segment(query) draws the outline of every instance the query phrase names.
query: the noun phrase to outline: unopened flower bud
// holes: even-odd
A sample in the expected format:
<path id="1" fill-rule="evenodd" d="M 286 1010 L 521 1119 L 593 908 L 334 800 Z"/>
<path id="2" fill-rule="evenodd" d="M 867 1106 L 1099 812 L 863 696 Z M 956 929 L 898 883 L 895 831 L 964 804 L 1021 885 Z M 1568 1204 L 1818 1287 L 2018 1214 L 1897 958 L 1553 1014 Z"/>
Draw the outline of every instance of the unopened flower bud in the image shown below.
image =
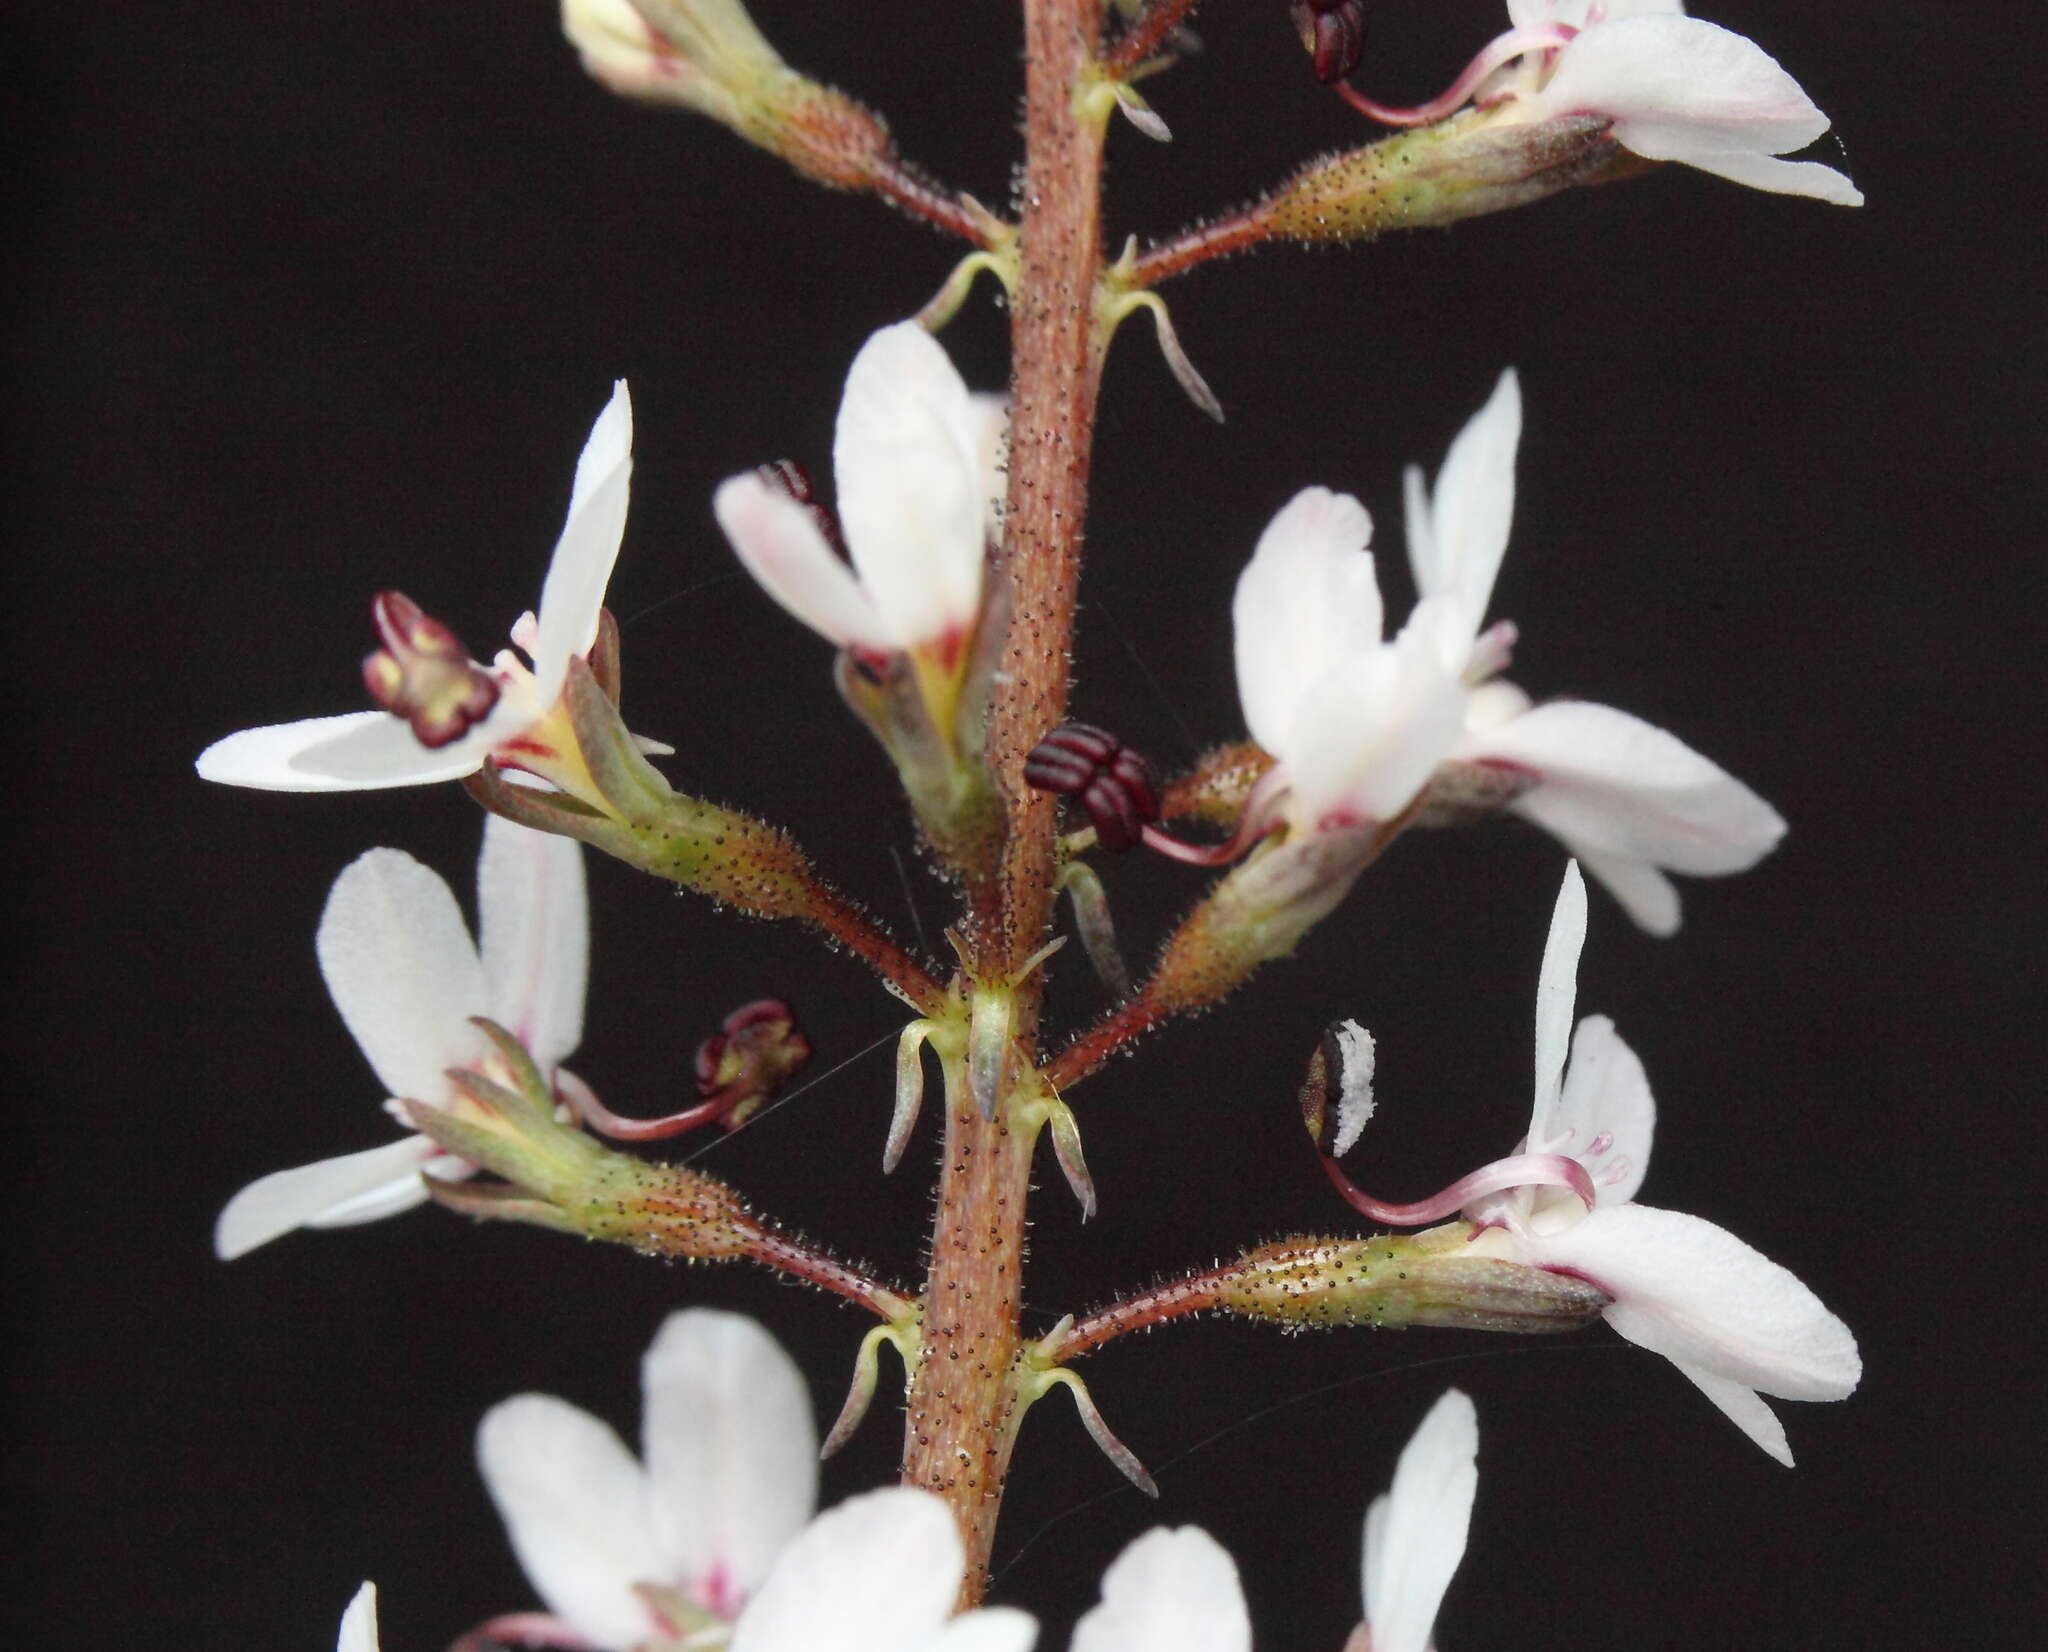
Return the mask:
<path id="1" fill-rule="evenodd" d="M 366 690 L 381 708 L 408 721 L 421 744 L 434 750 L 453 743 L 487 715 L 499 700 L 500 689 L 490 673 L 473 662 L 465 646 L 449 627 L 428 615 L 403 594 L 388 590 L 374 598 L 371 615 L 384 647 L 364 658 L 363 673 Z"/>
<path id="2" fill-rule="evenodd" d="M 762 35 L 740 0 L 562 0 L 562 27 L 592 77 L 619 95 L 687 108 L 711 118 L 823 183 L 852 190 L 868 187 L 878 162 L 894 152 L 884 121 L 853 100 L 790 69 Z"/>
<path id="3" fill-rule="evenodd" d="M 1596 1320 L 1610 1299 L 1597 1287 L 1570 1276 L 1466 1254 L 1469 1223 L 1457 1222 L 1404 1238 L 1289 1240 L 1257 1248 L 1224 1270 L 1215 1304 L 1225 1312 L 1296 1327 L 1377 1326 L 1434 1326 L 1522 1333 L 1565 1332 Z"/>

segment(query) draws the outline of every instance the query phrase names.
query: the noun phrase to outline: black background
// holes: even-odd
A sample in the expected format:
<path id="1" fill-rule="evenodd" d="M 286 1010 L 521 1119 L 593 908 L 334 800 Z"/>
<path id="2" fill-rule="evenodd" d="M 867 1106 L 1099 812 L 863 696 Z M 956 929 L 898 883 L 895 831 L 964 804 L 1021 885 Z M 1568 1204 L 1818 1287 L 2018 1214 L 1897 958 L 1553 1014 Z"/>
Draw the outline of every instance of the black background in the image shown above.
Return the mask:
<path id="1" fill-rule="evenodd" d="M 371 843 L 402 845 L 467 889 L 479 823 L 456 788 L 321 799 L 228 792 L 193 780 L 191 756 L 234 727 L 354 706 L 368 594 L 396 583 L 482 648 L 535 594 L 581 439 L 615 375 L 631 378 L 640 428 L 633 514 L 615 585 L 634 725 L 676 743 L 675 777 L 794 826 L 841 882 L 936 941 L 946 896 L 914 863 L 882 762 L 831 696 L 826 650 L 738 576 L 707 511 L 718 478 L 781 453 L 825 467 L 839 382 L 861 338 L 925 300 L 954 249 L 871 202 L 818 193 L 710 126 L 614 101 L 583 78 L 547 4 L 215 4 L 42 14 L 20 43 L 33 152 L 10 261 L 24 452 L 14 808 L 28 838 L 17 1022 L 13 1471 L 35 1537 L 16 1557 L 23 1644 L 321 1647 L 360 1577 L 380 1580 L 387 1648 L 425 1648 L 529 1597 L 472 1471 L 470 1431 L 491 1401 L 538 1387 L 637 1426 L 635 1360 L 665 1310 L 698 1301 L 757 1311 L 800 1352 L 829 1418 L 860 1325 L 822 1297 L 430 1212 L 213 1261 L 212 1214 L 257 1174 L 387 1139 L 370 1077 L 326 1001 L 309 942 L 331 876 Z M 1200 272 L 1167 290 L 1184 340 L 1230 411 L 1219 429 L 1184 404 L 1140 328 L 1117 344 L 1104 397 L 1076 706 L 1172 764 L 1240 728 L 1228 658 L 1228 587 L 1270 512 L 1310 481 L 1356 490 L 1374 507 L 1399 612 L 1398 470 L 1441 451 L 1511 361 L 1528 397 L 1516 531 L 1495 609 L 1523 625 L 1518 681 L 1620 704 L 1681 734 L 1772 798 L 1794 830 L 1757 873 L 1688 889 L 1686 930 L 1653 942 L 1597 896 L 1580 1005 L 1611 1013 L 1646 1059 L 1663 1111 L 1647 1199 L 1720 1221 L 1799 1273 L 1860 1332 L 1869 1374 L 1850 1404 L 1782 1407 L 1801 1466 L 1777 1469 L 1661 1363 L 1600 1332 L 1541 1345 L 1426 1332 L 1287 1340 L 1244 1325 L 1182 1325 L 1089 1361 L 1095 1395 L 1165 1488 L 1158 1508 L 1123 1490 L 1058 1400 L 1027 1425 L 993 1595 L 1037 1610 L 1056 1649 L 1113 1550 L 1155 1520 L 1203 1523 L 1239 1556 L 1265 1648 L 1336 1646 L 1356 1614 L 1358 1520 L 1411 1426 L 1450 1381 L 1478 1399 L 1483 1471 L 1470 1551 L 1440 1620 L 1444 1647 L 1996 1644 L 2039 1562 L 2037 1144 L 2021 1067 L 2037 1013 L 2038 687 L 2037 302 L 2000 227 L 2021 218 L 2019 64 L 2034 9 L 1727 4 L 1711 15 L 1763 41 L 1827 110 L 1868 207 L 1851 213 L 1680 172 L 1345 254 L 1278 252 Z M 1354 1014 L 1381 1034 L 1378 1188 L 1412 1197 L 1510 1145 L 1525 1116 L 1532 985 L 1561 858 L 1548 839 L 1500 828 L 1405 841 L 1297 958 L 1078 1093 L 1105 1208 L 1085 1232 L 1048 1166 L 1029 1283 L 1034 1325 L 1258 1238 L 1346 1225 L 1288 1111 L 1300 1061 L 1326 1020 Z M 902 1012 L 842 958 L 594 864 L 596 964 L 581 1071 L 622 1111 L 672 1105 L 695 1041 L 733 1004 L 773 991 L 800 1005 L 829 1067 L 890 1034 Z M 1208 54 L 1149 87 L 1177 142 L 1112 135 L 1112 228 L 1158 234 L 1252 193 L 1307 154 L 1368 135 L 1309 81 L 1277 0 L 1207 8 Z M 908 153 L 993 203 L 1006 200 L 1020 71 L 1006 5 L 760 5 L 785 55 L 885 110 Z M 707 1159 L 767 1207 L 900 1276 L 917 1262 L 931 1137 L 879 1179 L 890 1062 L 875 1049 Z M 1363 84 L 1393 99 L 1429 94 L 1498 22 L 1489 0 L 1387 3 Z M 1111 872 L 1127 943 L 1141 955 L 1198 885 L 1186 870 L 1134 861 Z M 946 338 L 971 382 L 1002 381 L 1003 318 L 979 296 Z M 895 1420 L 883 1406 L 825 1480 L 834 1499 L 889 1475 Z M 1055 1003 L 1068 1026 L 1092 1007 L 1079 967 L 1062 965 Z"/>

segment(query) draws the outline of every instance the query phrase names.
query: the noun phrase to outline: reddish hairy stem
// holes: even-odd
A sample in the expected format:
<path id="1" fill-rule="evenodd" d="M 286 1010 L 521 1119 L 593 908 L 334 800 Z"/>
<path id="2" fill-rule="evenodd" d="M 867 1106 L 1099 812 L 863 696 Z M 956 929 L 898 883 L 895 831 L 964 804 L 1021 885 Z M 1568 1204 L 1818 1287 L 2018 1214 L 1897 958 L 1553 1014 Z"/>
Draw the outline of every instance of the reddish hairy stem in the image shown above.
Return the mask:
<path id="1" fill-rule="evenodd" d="M 1167 37 L 1195 7 L 1197 0 L 1155 0 L 1137 20 L 1126 28 L 1104 59 L 1104 66 L 1114 75 L 1122 78 L 1156 54 Z"/>
<path id="2" fill-rule="evenodd" d="M 895 1321 L 911 1306 L 906 1298 L 862 1271 L 744 1211 L 732 1220 L 747 1260 L 807 1282 L 871 1310 L 884 1321 Z"/>
<path id="3" fill-rule="evenodd" d="M 1143 990 L 1076 1037 L 1042 1068 L 1044 1078 L 1055 1093 L 1063 1093 L 1067 1088 L 1099 1070 L 1118 1051 L 1168 1018 L 1173 1010 L 1154 1001 L 1147 990 Z"/>
<path id="4" fill-rule="evenodd" d="M 919 1009 L 931 1013 L 945 1001 L 944 987 L 849 899 L 834 888 L 813 876 L 808 883 L 813 905 L 805 914 L 814 925 L 852 952 Z"/>
<path id="5" fill-rule="evenodd" d="M 1272 238 L 1267 202 L 1261 201 L 1194 226 L 1141 252 L 1124 278 L 1133 289 L 1148 288 L 1213 259 L 1259 245 Z"/>
<path id="6" fill-rule="evenodd" d="M 975 911 L 972 938 L 989 975 L 1014 972 L 1041 943 L 1050 921 L 1056 868 L 1054 799 L 1023 781 L 1023 764 L 1034 744 L 1065 719 L 1069 663 L 1101 357 L 1093 311 L 1100 260 L 1101 131 L 1077 111 L 1072 93 L 1091 68 L 1101 17 L 1100 0 L 1028 0 L 1026 7 L 1026 160 L 1017 290 L 1012 302 L 1013 392 L 1003 573 L 1009 585 L 1011 619 L 990 726 L 988 753 L 1006 802 L 1009 828 L 999 886 L 1000 911 Z M 1036 988 L 1030 987 L 1022 1025 L 1036 1027 Z"/>
<path id="7" fill-rule="evenodd" d="M 875 194 L 912 216 L 917 217 L 986 251 L 993 245 L 997 220 L 959 195 L 933 182 L 916 168 L 893 154 L 875 160 L 867 182 Z"/>
<path id="8" fill-rule="evenodd" d="M 1127 1333 L 1145 1329 L 1191 1314 L 1220 1310 L 1231 1282 L 1242 1270 L 1242 1261 L 1235 1262 L 1151 1287 L 1074 1322 L 1057 1346 L 1057 1357 L 1063 1362 L 1087 1353 Z"/>
<path id="9" fill-rule="evenodd" d="M 1004 800 L 1007 832 L 999 878 L 973 890 L 964 951 L 969 975 L 983 982 L 1015 977 L 1050 925 L 1056 867 L 1054 799 L 1023 782 L 1024 758 L 1046 731 L 1063 721 L 1100 358 L 1094 323 L 1094 295 L 1100 264 L 1100 125 L 1083 119 L 1072 93 L 1094 67 L 1102 0 L 1025 0 L 1026 154 L 1014 319 L 1009 493 L 1001 573 L 1009 584 L 1010 622 L 989 732 L 988 756 Z M 1011 1133 L 1000 1102 L 989 1120 L 970 1102 L 949 1107 L 921 1325 L 922 1350 L 909 1379 L 902 1479 L 947 1499 L 967 1547 L 961 1606 L 980 1601 L 1017 1422 L 1020 1286 L 1029 1184 L 1030 1133 Z M 1040 989 L 1035 971 L 1017 984 L 1009 1035 L 1027 1059 L 1035 1048 Z"/>

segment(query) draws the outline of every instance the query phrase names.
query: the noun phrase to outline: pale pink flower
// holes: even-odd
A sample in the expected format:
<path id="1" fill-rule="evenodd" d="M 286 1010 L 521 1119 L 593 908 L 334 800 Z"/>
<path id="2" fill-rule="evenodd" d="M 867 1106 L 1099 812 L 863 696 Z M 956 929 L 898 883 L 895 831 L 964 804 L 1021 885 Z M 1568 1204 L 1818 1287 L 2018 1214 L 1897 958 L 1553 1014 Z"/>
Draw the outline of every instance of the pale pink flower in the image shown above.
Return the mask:
<path id="1" fill-rule="evenodd" d="M 1526 57 L 1520 67 L 1479 92 L 1479 102 L 1505 93 L 1515 99 L 1511 117 L 1519 122 L 1590 113 L 1610 119 L 1613 140 L 1646 159 L 1689 165 L 1766 191 L 1814 197 L 1838 205 L 1862 205 L 1863 196 L 1844 175 L 1827 165 L 1776 158 L 1809 145 L 1826 133 L 1830 124 L 1794 79 L 1753 41 L 1722 27 L 1686 16 L 1680 0 L 1508 0 L 1509 17 L 1517 30 L 1551 28 L 1570 35 L 1562 45 Z"/>
<path id="2" fill-rule="evenodd" d="M 1457 740 L 1464 696 L 1455 675 L 1444 669 L 1434 645 L 1435 620 L 1426 603 L 1397 638 L 1383 639 L 1383 611 L 1370 544 L 1372 520 L 1354 497 L 1313 487 L 1298 494 L 1271 520 L 1237 584 L 1233 607 L 1236 676 L 1246 724 L 1255 740 L 1277 760 L 1247 813 L 1261 809 L 1284 816 L 1296 837 L 1391 821 L 1412 802 Z"/>
<path id="3" fill-rule="evenodd" d="M 791 614 L 841 648 L 876 657 L 908 652 L 954 669 L 982 610 L 988 531 L 998 480 L 1004 415 L 1000 398 L 971 395 L 943 349 L 917 322 L 883 328 L 868 340 L 853 362 L 838 415 L 833 454 L 837 521 L 848 555 L 837 550 L 817 508 L 760 470 L 730 477 L 715 492 L 714 512 L 738 556 L 764 589 Z"/>
<path id="4" fill-rule="evenodd" d="M 1788 1466 L 1793 1460 L 1782 1425 L 1758 1394 L 1808 1401 L 1840 1400 L 1854 1390 L 1862 1368 L 1853 1334 L 1797 1277 L 1712 1223 L 1633 1202 L 1648 1165 L 1656 1111 L 1642 1066 L 1605 1017 L 1586 1017 L 1572 1032 L 1576 966 L 1587 923 L 1584 888 L 1575 866 L 1569 866 L 1553 919 L 1538 988 L 1534 1107 L 1521 1154 L 1562 1156 L 1582 1167 L 1594 1195 L 1590 1210 L 1578 1191 L 1552 1185 L 1512 1187 L 1474 1199 L 1464 1214 L 1481 1227 L 1471 1251 L 1570 1274 L 1596 1284 L 1613 1299 L 1604 1317 L 1625 1338 L 1666 1357 L 1767 1453 Z"/>
<path id="5" fill-rule="evenodd" d="M 201 778 L 258 789 L 313 792 L 377 789 L 461 779 L 495 762 L 553 777 L 554 759 L 568 757 L 538 735 L 559 705 L 572 659 L 587 657 L 598 636 L 603 598 L 623 537 L 631 472 L 632 417 L 626 386 L 622 380 L 593 427 L 577 466 L 567 518 L 549 566 L 538 609 L 513 626 L 512 637 L 529 659 L 505 649 L 488 668 L 470 661 L 465 669 L 481 695 L 496 694 L 487 712 L 456 737 L 433 746 L 424 744 L 408 719 L 385 711 L 369 710 L 245 730 L 212 744 L 197 760 Z"/>
<path id="6" fill-rule="evenodd" d="M 537 1393 L 518 1396 L 491 1409 L 478 1430 L 479 1469 L 523 1568 L 550 1613 L 496 1620 L 495 1629 L 543 1644 L 626 1650 L 728 1625 L 758 1592 L 811 1515 L 816 1489 L 817 1439 L 807 1391 L 794 1363 L 767 1331 L 743 1315 L 693 1308 L 669 1316 L 643 1360 L 642 1459 L 636 1459 L 608 1425 L 565 1401 Z"/>
<path id="7" fill-rule="evenodd" d="M 1421 601 L 1410 628 L 1427 623 L 1444 669 L 1469 686 L 1453 762 L 1500 774 L 1511 780 L 1509 809 L 1557 837 L 1647 931 L 1667 935 L 1679 926 L 1679 900 L 1666 872 L 1706 877 L 1747 870 L 1775 846 L 1786 827 L 1776 811 L 1747 786 L 1669 733 L 1614 708 L 1573 700 L 1534 705 L 1521 690 L 1495 676 L 1508 662 L 1517 634 L 1509 622 L 1483 627 L 1512 519 L 1521 415 L 1518 381 L 1509 369 L 1488 402 L 1457 436 L 1431 490 L 1416 466 L 1405 477 L 1408 550 Z"/>
<path id="8" fill-rule="evenodd" d="M 456 1098 L 449 1068 L 490 1071 L 496 1053 L 470 1019 L 487 1016 L 519 1039 L 547 1079 L 581 1039 L 589 928 L 580 845 L 571 839 L 541 833 L 488 816 L 478 868 L 479 943 L 472 942 L 454 895 L 440 876 L 396 849 L 373 849 L 344 869 L 329 894 L 315 942 L 319 965 L 336 1007 L 385 1090 L 387 1109 L 403 1123 L 398 1100 L 441 1106 Z M 262 1177 L 234 1196 L 214 1230 L 217 1253 L 231 1260 L 292 1229 L 356 1224 L 412 1208 L 429 1196 L 420 1173 L 466 1176 L 469 1167 L 408 1127 L 398 1142 Z"/>

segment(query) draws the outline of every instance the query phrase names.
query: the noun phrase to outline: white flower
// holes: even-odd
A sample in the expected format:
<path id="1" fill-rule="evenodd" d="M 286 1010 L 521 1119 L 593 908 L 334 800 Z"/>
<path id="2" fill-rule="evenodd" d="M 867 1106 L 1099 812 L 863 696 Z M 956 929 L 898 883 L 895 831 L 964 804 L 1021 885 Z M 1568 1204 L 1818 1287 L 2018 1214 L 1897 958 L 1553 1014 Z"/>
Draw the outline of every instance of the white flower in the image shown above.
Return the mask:
<path id="1" fill-rule="evenodd" d="M 1557 837 L 1612 892 L 1639 926 L 1667 935 L 1679 926 L 1679 900 L 1665 870 L 1703 877 L 1747 870 L 1773 848 L 1785 831 L 1783 819 L 1751 789 L 1670 734 L 1614 708 L 1568 700 L 1534 707 L 1520 689 L 1490 676 L 1506 664 L 1516 632 L 1506 621 L 1481 631 L 1509 532 L 1522 416 L 1518 382 L 1509 369 L 1489 401 L 1456 438 L 1431 491 L 1417 466 L 1405 474 L 1408 553 L 1422 602 L 1410 627 L 1428 623 L 1445 670 L 1471 686 L 1455 761 L 1509 774 L 1523 787 L 1507 807 Z"/>
<path id="2" fill-rule="evenodd" d="M 1767 1453 L 1789 1466 L 1792 1459 L 1782 1426 L 1757 1391 L 1795 1400 L 1839 1400 L 1854 1390 L 1862 1368 L 1853 1335 L 1796 1277 L 1710 1222 L 1632 1202 L 1647 1168 L 1656 1112 L 1642 1065 L 1604 1017 L 1586 1017 L 1572 1033 L 1576 966 L 1586 926 L 1585 892 L 1576 866 L 1568 867 L 1553 919 L 1538 988 L 1534 1106 L 1523 1152 L 1570 1157 L 1587 1171 L 1596 1199 L 1590 1212 L 1569 1189 L 1522 1186 L 1474 1202 L 1465 1215 L 1486 1226 L 1471 1250 L 1584 1278 L 1614 1298 L 1604 1317 L 1624 1338 L 1665 1356 Z"/>
<path id="3" fill-rule="evenodd" d="M 336 1652 L 379 1652 L 379 1640 L 376 1613 L 376 1589 L 374 1583 L 366 1581 L 361 1586 L 345 1611 L 340 1623 Z"/>
<path id="4" fill-rule="evenodd" d="M 1510 94 L 1515 101 L 1505 117 L 1520 122 L 1586 114 L 1608 118 L 1613 140 L 1646 159 L 1684 164 L 1768 191 L 1814 197 L 1839 205 L 1861 205 L 1863 197 L 1843 174 L 1825 165 L 1775 158 L 1813 143 L 1830 124 L 1786 70 L 1748 38 L 1685 14 L 1677 0 L 1507 0 L 1510 17 L 1517 30 L 1552 26 L 1571 33 L 1563 45 L 1525 55 L 1520 65 L 1481 85 L 1479 103 Z"/>
<path id="5" fill-rule="evenodd" d="M 630 0 L 560 0 L 563 35 L 577 48 L 587 73 L 619 95 L 681 104 L 733 125 L 740 121 L 746 94 L 761 81 L 784 72 L 784 65 L 737 0 L 649 0 L 662 25 L 657 29 Z"/>
<path id="6" fill-rule="evenodd" d="M 817 1438 L 808 1395 L 795 1365 L 771 1335 L 750 1318 L 706 1308 L 672 1314 L 643 1359 L 642 1467 L 609 1426 L 565 1401 L 541 1394 L 520 1395 L 493 1408 L 479 1425 L 478 1466 L 526 1575 L 562 1630 L 591 1646 L 623 1650 L 728 1623 L 756 1593 L 766 1602 L 764 1581 L 804 1526 L 815 1499 Z M 957 1566 L 943 1584 L 950 1600 Z"/>
<path id="7" fill-rule="evenodd" d="M 513 629 L 513 639 L 529 654 L 530 666 L 506 649 L 489 668 L 457 660 L 447 664 L 485 696 L 496 695 L 487 712 L 452 739 L 429 747 L 406 718 L 377 709 L 245 730 L 215 743 L 198 758 L 197 772 L 208 780 L 261 789 L 313 792 L 377 789 L 463 778 L 493 761 L 552 776 L 550 758 L 561 754 L 541 736 L 559 701 L 572 659 L 587 656 L 597 638 L 604 593 L 619 550 L 627 511 L 632 431 L 630 400 L 622 380 L 594 425 L 577 466 L 567 520 L 550 562 L 537 616 L 529 614 Z"/>
<path id="8" fill-rule="evenodd" d="M 1438 1400 L 1401 1453 L 1392 1486 L 1370 1504 L 1365 1521 L 1362 1572 L 1366 1635 L 1353 1638 L 1376 1652 L 1426 1652 L 1443 1595 L 1463 1555 L 1476 1488 L 1477 1417 L 1469 1397 L 1452 1388 Z"/>
<path id="9" fill-rule="evenodd" d="M 1150 1530 L 1126 1547 L 1104 1574 L 1101 1602 L 1077 1622 L 1070 1652 L 1250 1652 L 1252 1630 L 1236 1567 L 1228 1553 L 1208 1534 L 1197 1527 L 1162 1528 Z"/>
<path id="10" fill-rule="evenodd" d="M 1003 427 L 1001 398 L 971 396 L 941 346 L 914 321 L 883 328 L 867 341 L 852 364 L 838 416 L 834 447 L 837 516 L 852 566 L 837 552 L 810 501 L 758 470 L 726 479 L 715 494 L 714 512 L 740 558 L 768 594 L 797 618 L 843 649 L 878 657 L 909 652 L 954 670 L 981 613 L 987 536 Z"/>
<path id="11" fill-rule="evenodd" d="M 817 1518 L 786 1548 L 734 1627 L 729 1652 L 1030 1652 L 1037 1631 L 1030 1615 L 1008 1608 L 984 1608 L 953 1616 L 953 1608 L 964 1566 L 964 1550 L 951 1514 L 939 1497 L 917 1488 L 893 1487 L 850 1499 Z"/>
<path id="12" fill-rule="evenodd" d="M 1464 694 L 1435 651 L 1435 617 L 1421 609 L 1393 642 L 1382 640 L 1382 605 L 1369 543 L 1371 520 L 1356 498 L 1313 487 L 1296 495 L 1270 522 L 1236 587 L 1233 608 L 1236 675 L 1247 727 L 1278 765 L 1263 784 L 1295 832 L 1305 834 L 1393 820 L 1411 802 L 1458 738 Z"/>
<path id="13" fill-rule="evenodd" d="M 487 1069 L 495 1054 L 470 1018 L 485 1015 L 519 1038 L 546 1077 L 575 1049 L 581 1034 L 588 947 L 586 902 L 580 844 L 488 817 L 478 869 L 479 946 L 472 943 L 453 893 L 439 876 L 399 850 L 374 848 L 342 871 L 329 894 L 317 935 L 316 953 L 333 1002 L 389 1096 L 438 1106 L 453 1098 L 448 1068 Z M 411 1208 L 428 1197 L 419 1173 L 426 1168 L 463 1175 L 467 1168 L 410 1129 L 397 1143 L 265 1176 L 236 1194 L 219 1217 L 214 1241 L 220 1257 L 230 1260 L 296 1227 L 356 1224 Z"/>

